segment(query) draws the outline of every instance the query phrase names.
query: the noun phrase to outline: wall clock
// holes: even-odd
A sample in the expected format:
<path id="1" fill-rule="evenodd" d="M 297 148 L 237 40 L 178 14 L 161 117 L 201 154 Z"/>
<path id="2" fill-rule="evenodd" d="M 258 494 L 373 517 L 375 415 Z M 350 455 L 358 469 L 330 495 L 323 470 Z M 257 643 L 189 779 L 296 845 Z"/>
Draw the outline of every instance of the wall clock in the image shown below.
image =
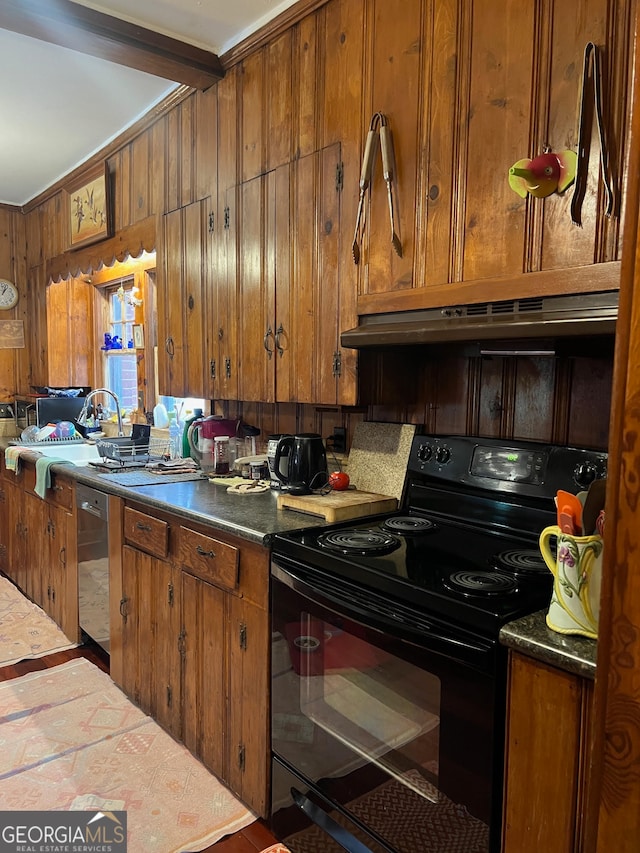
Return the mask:
<path id="1" fill-rule="evenodd" d="M 19 293 L 15 284 L 8 280 L 0 278 L 0 310 L 8 310 L 13 308 L 17 304 L 19 297 Z"/>

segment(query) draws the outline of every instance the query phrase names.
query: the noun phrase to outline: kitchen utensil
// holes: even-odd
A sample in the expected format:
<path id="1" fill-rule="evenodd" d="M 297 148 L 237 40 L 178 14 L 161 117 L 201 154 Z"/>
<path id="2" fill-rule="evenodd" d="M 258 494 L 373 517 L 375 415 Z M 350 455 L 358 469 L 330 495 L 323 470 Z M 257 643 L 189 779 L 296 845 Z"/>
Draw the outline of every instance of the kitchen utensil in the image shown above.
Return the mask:
<path id="1" fill-rule="evenodd" d="M 393 197 L 392 193 L 393 171 L 393 164 L 394 160 L 393 147 L 391 132 L 385 116 L 381 116 L 380 135 L 381 150 L 383 167 L 383 176 L 386 184 L 390 219 L 392 245 L 398 256 L 402 257 L 402 248 L 400 240 L 395 230 Z"/>
<path id="2" fill-rule="evenodd" d="M 357 215 L 352 247 L 352 253 L 355 264 L 358 264 L 360 259 L 360 246 L 359 248 L 361 224 L 363 212 L 365 195 L 370 184 L 377 143 L 377 128 L 379 121 L 379 115 L 377 112 L 371 120 L 365 146 L 359 184 L 360 189 Z"/>
<path id="3" fill-rule="evenodd" d="M 582 530 L 582 505 L 579 499 L 572 493 L 562 490 L 558 490 L 557 495 L 557 509 L 558 525 L 563 532 L 569 534 L 574 535 L 579 534 Z"/>
<path id="4" fill-rule="evenodd" d="M 589 164 L 590 144 L 592 136 L 591 122 L 595 110 L 596 121 L 599 139 L 601 175 L 605 193 L 606 203 L 605 215 L 612 217 L 614 209 L 613 183 L 611 178 L 606 135 L 606 125 L 603 113 L 602 74 L 599 51 L 593 42 L 588 42 L 585 47 L 580 98 L 580 110 L 578 126 L 578 146 L 575 185 L 571 205 L 571 213 L 572 223 L 582 226 L 581 210 L 586 191 Z M 593 104 L 588 104 L 589 94 L 593 99 Z"/>
<path id="5" fill-rule="evenodd" d="M 582 527 L 584 535 L 592 535 L 596 530 L 596 524 L 600 511 L 604 509 L 606 489 L 606 478 L 601 478 L 595 480 L 590 484 L 582 516 Z"/>
<path id="6" fill-rule="evenodd" d="M 287 436 L 280 439 L 277 445 L 273 465 L 273 470 L 288 492 L 299 495 L 306 495 L 314 489 L 319 489 L 326 486 L 328 477 L 326 453 L 321 435 L 313 433 L 307 433 L 299 435 Z M 286 475 L 281 472 L 282 459 L 288 455 Z"/>

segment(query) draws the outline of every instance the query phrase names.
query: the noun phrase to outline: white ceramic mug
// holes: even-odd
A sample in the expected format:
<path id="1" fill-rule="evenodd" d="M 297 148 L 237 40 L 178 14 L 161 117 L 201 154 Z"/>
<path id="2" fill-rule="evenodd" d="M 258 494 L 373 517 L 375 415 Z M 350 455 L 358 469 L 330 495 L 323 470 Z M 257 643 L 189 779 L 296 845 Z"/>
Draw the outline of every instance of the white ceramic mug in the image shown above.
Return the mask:
<path id="1" fill-rule="evenodd" d="M 598 625 L 603 549 L 603 541 L 600 535 L 575 536 L 562 532 L 558 526 L 551 526 L 544 529 L 540 536 L 540 549 L 545 562 L 554 576 L 553 592 L 546 620 L 548 627 L 559 633 L 580 635 L 596 639 L 598 634 Z M 557 540 L 555 557 L 551 551 L 549 541 L 554 536 Z"/>

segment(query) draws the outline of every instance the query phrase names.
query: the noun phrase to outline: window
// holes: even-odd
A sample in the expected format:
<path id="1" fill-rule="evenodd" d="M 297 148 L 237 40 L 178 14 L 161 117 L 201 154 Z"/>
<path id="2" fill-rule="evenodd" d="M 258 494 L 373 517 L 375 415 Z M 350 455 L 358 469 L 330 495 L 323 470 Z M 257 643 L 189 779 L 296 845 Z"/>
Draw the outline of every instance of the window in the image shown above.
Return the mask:
<path id="1" fill-rule="evenodd" d="M 116 286 L 110 286 L 104 290 L 108 305 L 108 331 L 105 332 L 102 350 L 104 354 L 104 376 L 105 386 L 114 392 L 120 401 L 122 409 L 129 411 L 138 408 L 138 390 L 137 355 L 133 341 L 133 327 L 135 319 L 134 280 L 132 278 L 121 282 Z"/>

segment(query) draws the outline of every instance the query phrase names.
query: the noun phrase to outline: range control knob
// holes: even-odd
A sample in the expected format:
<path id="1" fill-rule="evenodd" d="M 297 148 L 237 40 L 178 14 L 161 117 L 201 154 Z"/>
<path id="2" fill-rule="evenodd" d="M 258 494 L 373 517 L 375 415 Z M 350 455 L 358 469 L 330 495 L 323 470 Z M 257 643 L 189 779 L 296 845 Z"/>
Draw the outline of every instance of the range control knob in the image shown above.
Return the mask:
<path id="1" fill-rule="evenodd" d="M 445 446 L 440 446 L 436 449 L 435 456 L 436 462 L 440 464 L 444 464 L 448 462 L 451 456 L 451 452 L 449 448 Z"/>
<path id="2" fill-rule="evenodd" d="M 427 443 L 428 444 L 421 444 L 418 450 L 417 455 L 420 460 L 424 462 L 428 462 L 432 458 L 433 450 L 431 445 Z"/>
<path id="3" fill-rule="evenodd" d="M 574 479 L 577 485 L 583 488 L 587 488 L 598 476 L 598 470 L 594 462 L 584 461 L 577 464 L 574 470 Z"/>

